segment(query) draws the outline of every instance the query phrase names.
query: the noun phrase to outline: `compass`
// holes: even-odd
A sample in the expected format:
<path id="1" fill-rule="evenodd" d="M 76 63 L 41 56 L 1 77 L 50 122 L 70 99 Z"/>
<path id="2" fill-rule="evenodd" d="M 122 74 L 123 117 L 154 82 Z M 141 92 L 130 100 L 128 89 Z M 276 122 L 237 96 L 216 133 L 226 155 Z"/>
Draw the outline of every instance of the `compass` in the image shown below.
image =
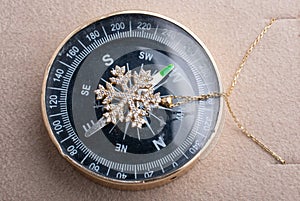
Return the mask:
<path id="1" fill-rule="evenodd" d="M 73 165 L 91 178 L 108 186 L 124 189 L 141 189 L 155 186 L 169 182 L 185 172 L 197 159 L 205 154 L 216 138 L 222 119 L 223 103 L 222 98 L 217 98 L 172 105 L 169 99 L 176 97 L 180 103 L 180 96 L 195 96 L 212 92 L 221 92 L 221 82 L 217 68 L 209 52 L 201 41 L 189 30 L 173 20 L 158 14 L 141 11 L 126 11 L 112 14 L 92 21 L 76 29 L 63 41 L 54 54 L 46 70 L 42 90 L 42 106 L 43 118 L 50 137 L 62 156 Z"/>

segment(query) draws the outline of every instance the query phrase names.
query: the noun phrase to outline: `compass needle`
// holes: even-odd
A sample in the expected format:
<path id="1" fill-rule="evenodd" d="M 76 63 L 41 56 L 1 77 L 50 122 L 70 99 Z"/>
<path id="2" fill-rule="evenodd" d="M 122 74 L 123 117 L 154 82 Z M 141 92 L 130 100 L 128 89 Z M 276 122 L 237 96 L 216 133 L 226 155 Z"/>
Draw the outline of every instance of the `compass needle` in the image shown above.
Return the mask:
<path id="1" fill-rule="evenodd" d="M 91 128 L 87 130 L 84 135 L 86 136 L 84 137 L 89 137 L 101 129 L 108 124 L 107 123 L 107 122 L 105 118 L 103 117 L 95 123 L 92 127 L 89 127 Z"/>
<path id="2" fill-rule="evenodd" d="M 154 92 L 156 90 L 168 82 L 167 80 L 159 84 L 154 87 Z"/>
<path id="3" fill-rule="evenodd" d="M 152 76 L 152 81 L 151 79 L 150 84 L 152 84 L 153 88 L 154 87 L 162 81 L 164 77 L 165 77 L 174 69 L 174 65 L 173 64 L 169 64 L 169 65 L 165 67 L 157 73 L 156 74 Z"/>

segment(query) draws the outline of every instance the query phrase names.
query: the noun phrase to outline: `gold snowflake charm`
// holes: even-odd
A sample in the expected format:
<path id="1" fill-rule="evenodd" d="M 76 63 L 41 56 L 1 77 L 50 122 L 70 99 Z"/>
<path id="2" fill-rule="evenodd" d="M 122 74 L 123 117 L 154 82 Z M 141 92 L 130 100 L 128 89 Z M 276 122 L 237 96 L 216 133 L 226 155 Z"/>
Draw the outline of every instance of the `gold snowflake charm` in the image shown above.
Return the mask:
<path id="1" fill-rule="evenodd" d="M 95 92 L 97 100 L 102 100 L 102 103 L 107 111 L 103 115 L 108 123 L 110 122 L 115 124 L 119 121 L 123 122 L 124 120 L 127 122 L 131 122 L 132 127 L 136 127 L 141 128 L 146 122 L 145 118 L 149 115 L 149 113 L 153 107 L 157 107 L 161 101 L 160 94 L 159 92 L 154 94 L 153 84 L 150 82 L 154 79 L 151 75 L 151 71 L 146 71 L 142 69 L 137 74 L 136 70 L 133 74 L 130 70 L 126 73 L 125 66 L 122 67 L 116 66 L 111 72 L 113 76 L 109 78 L 110 82 L 106 82 L 106 88 L 100 84 Z"/>

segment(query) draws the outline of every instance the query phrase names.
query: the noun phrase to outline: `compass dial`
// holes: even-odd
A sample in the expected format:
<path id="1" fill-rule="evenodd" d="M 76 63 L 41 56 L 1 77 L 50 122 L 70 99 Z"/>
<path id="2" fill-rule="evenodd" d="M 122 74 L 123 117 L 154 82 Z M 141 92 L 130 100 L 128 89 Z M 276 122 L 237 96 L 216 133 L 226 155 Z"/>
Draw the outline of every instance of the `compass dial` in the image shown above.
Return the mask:
<path id="1" fill-rule="evenodd" d="M 209 53 L 201 41 L 196 36 L 173 20 L 153 13 L 132 11 L 117 13 L 94 21 L 79 28 L 69 35 L 57 50 L 50 62 L 45 74 L 42 96 L 42 107 L 44 120 L 50 136 L 62 155 L 74 165 L 82 171 L 98 181 L 114 187 L 127 188 L 142 188 L 149 187 L 164 183 L 173 179 L 201 155 L 215 137 L 222 115 L 222 100 L 219 98 L 196 102 L 191 102 L 172 108 L 161 104 L 162 98 L 172 95 L 177 96 L 191 96 L 221 91 L 221 84 L 216 67 Z"/>

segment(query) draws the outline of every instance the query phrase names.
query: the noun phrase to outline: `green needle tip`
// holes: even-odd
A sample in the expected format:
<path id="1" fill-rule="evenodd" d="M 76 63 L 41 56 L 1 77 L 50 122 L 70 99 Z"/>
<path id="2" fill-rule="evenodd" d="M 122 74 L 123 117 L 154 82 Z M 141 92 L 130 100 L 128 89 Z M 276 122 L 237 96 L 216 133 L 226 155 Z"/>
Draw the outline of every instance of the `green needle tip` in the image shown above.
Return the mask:
<path id="1" fill-rule="evenodd" d="M 162 77 L 163 75 L 163 77 L 167 75 L 169 72 L 170 74 L 170 70 L 171 72 L 174 68 L 174 65 L 173 64 L 169 64 L 169 65 L 165 67 L 159 72 Z"/>

